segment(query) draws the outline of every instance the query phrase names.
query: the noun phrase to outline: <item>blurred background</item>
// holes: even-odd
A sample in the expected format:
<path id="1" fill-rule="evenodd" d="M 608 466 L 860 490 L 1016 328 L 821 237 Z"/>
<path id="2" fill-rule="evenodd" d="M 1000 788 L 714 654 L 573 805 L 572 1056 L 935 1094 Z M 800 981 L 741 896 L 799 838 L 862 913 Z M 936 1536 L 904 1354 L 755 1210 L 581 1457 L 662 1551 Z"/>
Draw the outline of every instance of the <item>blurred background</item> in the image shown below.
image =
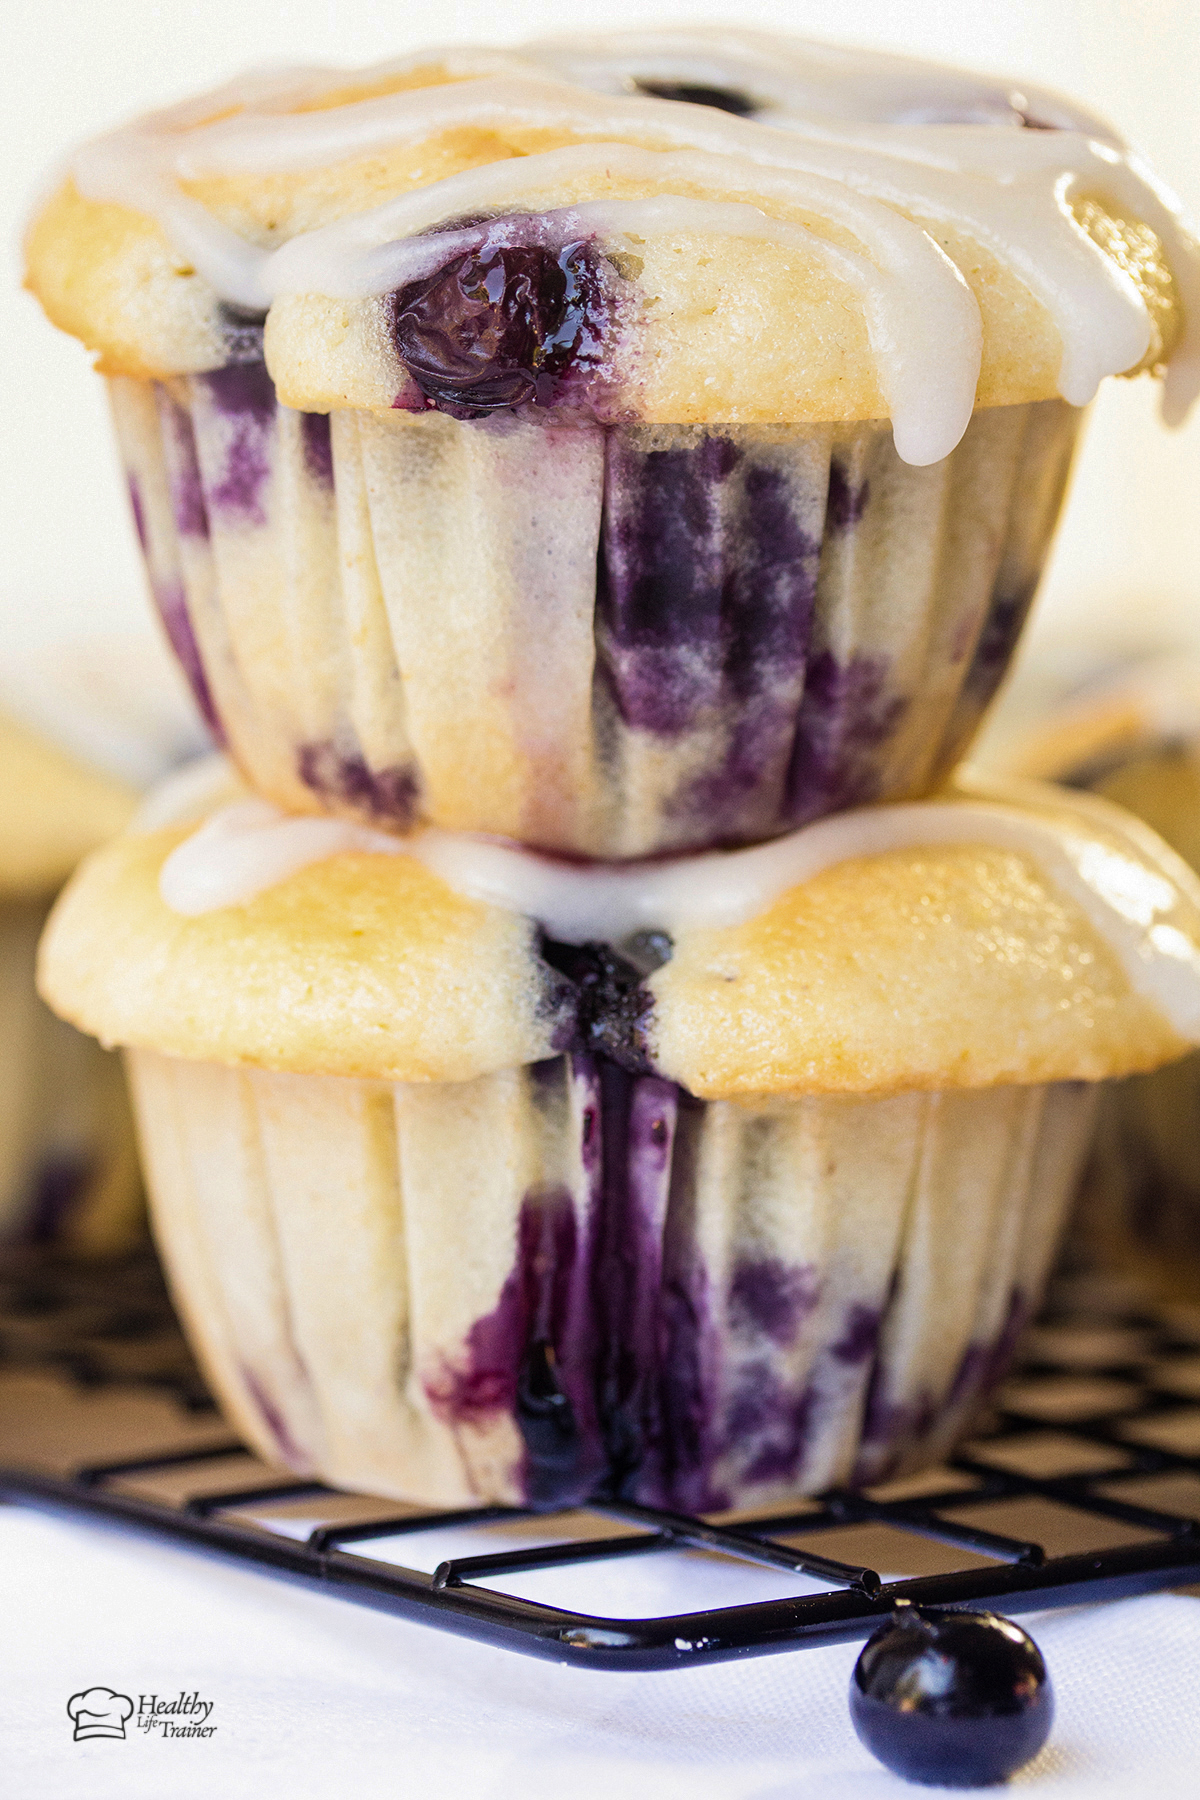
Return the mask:
<path id="1" fill-rule="evenodd" d="M 243 66 L 268 62 L 367 63 L 426 44 L 453 41 L 509 42 L 562 29 L 567 21 L 557 0 L 515 0 L 503 10 L 479 0 L 412 0 L 404 9 L 374 0 L 204 0 L 204 5 L 170 0 L 10 0 L 0 172 L 6 263 L 0 294 L 3 430 L 0 685 L 37 686 L 29 671 L 67 668 L 83 640 L 99 635 L 122 638 L 128 668 L 153 686 L 167 676 L 147 602 L 99 383 L 81 346 L 52 329 L 20 286 L 19 238 L 24 216 L 70 145 L 130 115 L 214 84 Z M 1196 0 L 937 0 L 860 0 L 851 13 L 837 0 L 609 0 L 585 0 L 570 12 L 569 27 L 581 31 L 667 23 L 732 22 L 878 46 L 1025 78 L 1059 88 L 1107 114 L 1183 199 L 1194 220 L 1200 212 L 1200 135 L 1194 127 L 1200 15 Z M 1064 525 L 1024 654 L 1025 678 L 1076 666 L 1130 644 L 1200 644 L 1200 413 L 1180 432 L 1167 432 L 1158 419 L 1156 383 L 1108 381 L 1093 410 Z"/>

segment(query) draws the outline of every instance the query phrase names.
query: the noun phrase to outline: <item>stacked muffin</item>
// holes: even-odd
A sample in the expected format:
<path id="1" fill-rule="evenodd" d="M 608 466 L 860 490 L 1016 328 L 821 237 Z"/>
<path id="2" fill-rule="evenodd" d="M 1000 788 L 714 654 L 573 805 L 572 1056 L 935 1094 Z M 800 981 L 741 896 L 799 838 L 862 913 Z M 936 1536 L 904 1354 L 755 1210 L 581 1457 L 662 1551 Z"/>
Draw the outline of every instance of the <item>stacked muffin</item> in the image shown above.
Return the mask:
<path id="1" fill-rule="evenodd" d="M 1097 1081 L 1166 1063 L 1200 1038 L 1200 889 L 1160 844 L 1099 800 L 948 779 L 1002 674 L 1028 608 L 1062 496 L 1080 411 L 1102 374 L 1165 368 L 1175 411 L 1190 397 L 1200 261 L 1167 201 L 1134 172 L 1108 128 L 1061 101 L 890 58 L 726 33 L 553 42 L 513 53 L 431 52 L 379 70 L 245 81 L 87 147 L 30 230 L 30 280 L 51 316 L 101 354 L 156 602 L 203 710 L 232 759 L 172 787 L 71 885 L 45 941 L 42 982 L 52 1005 L 129 1052 L 160 1239 L 184 1317 L 231 1416 L 265 1454 L 346 1484 L 441 1503 L 480 1497 L 555 1505 L 605 1490 L 683 1508 L 752 1505 L 934 1459 L 962 1432 L 1036 1300 L 1087 1145 Z"/>

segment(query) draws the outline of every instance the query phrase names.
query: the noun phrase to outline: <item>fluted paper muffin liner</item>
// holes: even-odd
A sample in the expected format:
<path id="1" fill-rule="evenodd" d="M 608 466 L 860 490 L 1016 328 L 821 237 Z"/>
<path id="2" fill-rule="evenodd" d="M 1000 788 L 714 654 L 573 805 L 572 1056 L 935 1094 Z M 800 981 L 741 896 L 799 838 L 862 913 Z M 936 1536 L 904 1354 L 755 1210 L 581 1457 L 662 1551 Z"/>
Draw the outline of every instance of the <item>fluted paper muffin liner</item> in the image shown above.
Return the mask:
<path id="1" fill-rule="evenodd" d="M 328 810 L 401 831 L 420 818 L 572 853 L 613 858 L 758 840 L 850 805 L 929 792 L 960 755 L 1006 667 L 1029 606 L 1060 504 L 1080 413 L 1057 399 L 979 411 L 952 455 L 928 468 L 900 462 L 886 421 L 824 426 L 659 426 L 454 419 L 442 414 L 300 413 L 278 405 L 264 364 L 251 362 L 161 384 L 114 377 L 110 388 L 141 541 L 163 622 L 206 716 L 258 789 L 291 810 Z"/>
<path id="2" fill-rule="evenodd" d="M 47 1243 L 85 1254 L 114 1254 L 128 1248 L 144 1233 L 144 1210 L 134 1134 L 120 1059 L 54 1016 L 36 995 L 34 981 L 36 946 L 48 909 L 47 903 L 11 900 L 0 903 L 0 1033 L 4 1045 L 0 1090 L 0 1244 Z"/>
<path id="3" fill-rule="evenodd" d="M 402 1084 L 233 1069 L 134 1050 L 129 1056 L 158 1237 L 182 1317 L 232 1422 L 267 1457 L 344 1485 L 440 1505 L 484 1499 L 556 1506 L 601 1493 L 694 1510 L 752 1504 L 917 1467 L 946 1453 L 1003 1370 L 1020 1326 L 1037 1303 L 1089 1137 L 1095 1088 L 1079 1083 L 859 1099 L 808 1097 L 762 1104 L 702 1103 L 660 1077 L 631 1075 L 605 1059 L 575 1055 L 462 1083 Z"/>

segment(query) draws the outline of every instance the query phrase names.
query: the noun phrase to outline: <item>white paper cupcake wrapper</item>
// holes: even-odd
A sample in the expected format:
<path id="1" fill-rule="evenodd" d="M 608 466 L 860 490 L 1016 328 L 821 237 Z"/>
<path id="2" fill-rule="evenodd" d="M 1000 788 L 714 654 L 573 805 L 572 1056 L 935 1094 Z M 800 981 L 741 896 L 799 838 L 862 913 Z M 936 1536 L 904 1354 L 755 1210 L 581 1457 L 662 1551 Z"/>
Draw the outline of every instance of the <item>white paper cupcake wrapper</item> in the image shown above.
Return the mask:
<path id="1" fill-rule="evenodd" d="M 37 997 L 34 984 L 36 947 L 48 907 L 41 903 L 0 903 L 0 1037 L 3 1047 L 0 1075 L 0 1244 L 51 1243 L 85 1254 L 118 1253 L 144 1236 L 144 1212 L 133 1128 L 120 1059 L 56 1018 Z"/>
<path id="2" fill-rule="evenodd" d="M 605 1060 L 574 1056 L 461 1084 L 406 1085 L 228 1069 L 136 1051 L 129 1055 L 159 1244 L 190 1336 L 232 1421 L 265 1456 L 346 1486 L 441 1505 L 487 1500 L 553 1505 L 604 1492 L 692 1510 L 757 1504 L 917 1467 L 946 1453 L 1002 1372 L 1020 1326 L 1036 1306 L 1089 1139 L 1095 1090 L 1081 1083 L 856 1099 L 808 1097 L 762 1107 L 699 1102 L 662 1078 L 631 1076 Z"/>
<path id="3" fill-rule="evenodd" d="M 279 407 L 263 364 L 249 363 L 160 385 L 113 379 L 113 407 L 151 582 L 166 628 L 206 715 L 259 789 L 291 810 L 330 810 L 403 831 L 415 818 L 603 858 L 759 840 L 845 806 L 927 793 L 959 757 L 1005 669 L 1029 607 L 1059 508 L 1080 414 L 1059 400 L 981 411 L 950 458 L 923 469 L 899 461 L 886 422 L 839 426 L 586 426 L 339 411 L 327 418 Z"/>

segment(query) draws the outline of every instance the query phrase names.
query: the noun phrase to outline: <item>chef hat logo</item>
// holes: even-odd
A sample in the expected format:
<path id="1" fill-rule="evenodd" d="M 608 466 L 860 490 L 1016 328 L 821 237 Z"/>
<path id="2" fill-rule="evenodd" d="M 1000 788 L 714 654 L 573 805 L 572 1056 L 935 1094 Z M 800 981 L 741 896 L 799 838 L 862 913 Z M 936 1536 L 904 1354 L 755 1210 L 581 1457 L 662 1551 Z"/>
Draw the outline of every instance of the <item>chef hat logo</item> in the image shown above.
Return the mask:
<path id="1" fill-rule="evenodd" d="M 125 1739 L 125 1723 L 134 1711 L 132 1699 L 105 1686 L 96 1686 L 72 1695 L 67 1704 L 67 1711 L 74 1724 L 74 1740 L 78 1741 L 100 1737 Z"/>

